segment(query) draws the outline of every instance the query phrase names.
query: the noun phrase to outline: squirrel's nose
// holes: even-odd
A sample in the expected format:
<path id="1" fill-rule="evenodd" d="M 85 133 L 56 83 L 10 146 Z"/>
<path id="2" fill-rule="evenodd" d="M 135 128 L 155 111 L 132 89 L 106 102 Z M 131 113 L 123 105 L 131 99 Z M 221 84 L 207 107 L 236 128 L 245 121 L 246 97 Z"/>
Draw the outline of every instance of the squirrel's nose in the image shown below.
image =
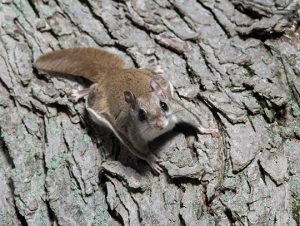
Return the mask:
<path id="1" fill-rule="evenodd" d="M 163 129 L 164 122 L 162 117 L 160 117 L 156 120 L 155 127 L 159 129 Z"/>

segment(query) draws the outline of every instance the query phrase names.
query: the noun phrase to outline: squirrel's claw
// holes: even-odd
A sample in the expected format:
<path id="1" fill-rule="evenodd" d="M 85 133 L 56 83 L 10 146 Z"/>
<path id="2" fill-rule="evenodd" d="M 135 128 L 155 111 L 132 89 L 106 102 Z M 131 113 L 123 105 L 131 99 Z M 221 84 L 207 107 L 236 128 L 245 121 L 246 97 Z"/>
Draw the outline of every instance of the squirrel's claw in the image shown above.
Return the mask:
<path id="1" fill-rule="evenodd" d="M 149 165 L 155 174 L 158 175 L 162 173 L 163 172 L 163 168 L 159 165 L 162 163 L 162 160 L 161 160 L 155 156 L 155 155 L 151 153 L 151 154 L 148 155 L 146 160 Z"/>

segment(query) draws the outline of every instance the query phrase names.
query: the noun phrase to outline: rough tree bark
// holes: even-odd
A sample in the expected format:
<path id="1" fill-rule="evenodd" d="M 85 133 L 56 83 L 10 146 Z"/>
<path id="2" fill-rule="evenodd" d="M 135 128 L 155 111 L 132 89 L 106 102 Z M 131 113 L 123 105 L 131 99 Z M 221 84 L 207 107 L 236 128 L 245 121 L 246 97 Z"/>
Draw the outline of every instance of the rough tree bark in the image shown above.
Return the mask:
<path id="1" fill-rule="evenodd" d="M 0 225 L 222 225 L 300 225 L 300 77 L 299 2 L 290 0 L 222 0 L 187 0 L 134 0 L 130 1 L 94 0 L 2 0 L 0 7 L 0 133 Z M 122 56 L 129 66 L 144 67 L 160 64 L 165 71 L 165 77 L 171 81 L 184 104 L 201 115 L 205 126 L 220 129 L 225 147 L 224 152 L 218 139 L 203 135 L 194 144 L 193 150 L 188 148 L 184 135 L 180 133 L 173 135 L 160 146 L 157 155 L 163 159 L 166 170 L 163 175 L 153 176 L 146 164 L 128 153 L 113 136 L 100 137 L 86 115 L 83 101 L 73 105 L 67 98 L 72 87 L 76 87 L 80 82 L 40 75 L 31 65 L 42 53 L 63 48 L 86 46 L 107 48 Z"/>

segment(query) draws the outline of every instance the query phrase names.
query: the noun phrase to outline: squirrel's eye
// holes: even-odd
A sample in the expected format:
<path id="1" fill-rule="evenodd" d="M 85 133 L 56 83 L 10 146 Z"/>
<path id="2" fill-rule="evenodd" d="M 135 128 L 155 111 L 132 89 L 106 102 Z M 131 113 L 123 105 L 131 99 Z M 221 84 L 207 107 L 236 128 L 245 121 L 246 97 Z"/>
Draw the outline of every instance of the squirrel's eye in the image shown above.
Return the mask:
<path id="1" fill-rule="evenodd" d="M 160 106 L 163 111 L 165 111 L 165 112 L 169 110 L 168 106 L 165 102 L 161 101 L 160 102 Z"/>
<path id="2" fill-rule="evenodd" d="M 140 121 L 142 121 L 146 120 L 146 113 L 143 109 L 139 109 L 138 113 L 138 117 Z"/>

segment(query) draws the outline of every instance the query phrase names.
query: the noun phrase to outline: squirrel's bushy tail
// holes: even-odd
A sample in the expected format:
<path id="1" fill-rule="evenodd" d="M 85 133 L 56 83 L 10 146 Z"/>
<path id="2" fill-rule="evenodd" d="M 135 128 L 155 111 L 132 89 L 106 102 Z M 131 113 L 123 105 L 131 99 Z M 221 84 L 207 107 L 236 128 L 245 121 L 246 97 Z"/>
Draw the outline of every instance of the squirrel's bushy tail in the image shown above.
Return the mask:
<path id="1" fill-rule="evenodd" d="M 37 60 L 34 65 L 37 69 L 51 74 L 68 75 L 77 76 L 81 76 L 93 82 L 97 82 L 100 76 L 112 70 L 120 69 L 124 67 L 124 62 L 122 59 L 115 55 L 106 51 L 92 48 L 75 48 L 71 49 L 67 49 L 51 52 L 41 56 Z"/>

